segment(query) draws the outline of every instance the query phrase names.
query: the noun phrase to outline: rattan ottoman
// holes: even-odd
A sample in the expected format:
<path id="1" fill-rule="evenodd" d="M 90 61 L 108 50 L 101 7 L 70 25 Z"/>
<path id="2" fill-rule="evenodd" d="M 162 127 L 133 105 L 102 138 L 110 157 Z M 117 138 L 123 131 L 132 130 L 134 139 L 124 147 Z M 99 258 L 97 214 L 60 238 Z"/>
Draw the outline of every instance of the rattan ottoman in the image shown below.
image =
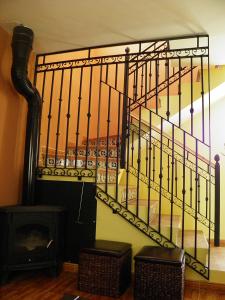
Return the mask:
<path id="1" fill-rule="evenodd" d="M 134 300 L 147 300 L 151 299 L 158 300 L 179 300 L 183 299 L 184 285 L 184 274 L 185 262 L 184 251 L 177 248 L 173 249 L 157 247 L 153 246 L 146 246 L 134 257 L 135 261 L 135 271 L 134 294 Z"/>
<path id="2" fill-rule="evenodd" d="M 131 244 L 113 241 L 100 240 L 96 240 L 93 247 L 85 248 L 80 251 L 79 261 L 78 278 L 78 287 L 80 290 L 95 294 L 104 295 L 113 297 L 117 297 L 123 293 L 130 284 L 131 278 Z"/>

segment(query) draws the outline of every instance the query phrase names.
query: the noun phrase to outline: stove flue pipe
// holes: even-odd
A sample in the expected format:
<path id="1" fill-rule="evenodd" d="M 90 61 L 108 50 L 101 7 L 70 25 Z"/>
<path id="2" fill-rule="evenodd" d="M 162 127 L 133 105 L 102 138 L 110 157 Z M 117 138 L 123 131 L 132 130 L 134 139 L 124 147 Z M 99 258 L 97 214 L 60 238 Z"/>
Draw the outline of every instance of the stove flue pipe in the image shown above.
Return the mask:
<path id="1" fill-rule="evenodd" d="M 15 88 L 20 94 L 24 96 L 27 101 L 28 105 L 25 148 L 24 161 L 23 181 L 22 204 L 26 205 L 30 205 L 34 204 L 34 192 L 36 172 L 37 162 L 38 145 L 39 129 L 39 122 L 41 106 L 41 99 L 37 89 L 33 87 L 27 76 L 27 69 L 30 53 L 32 49 L 33 37 L 33 31 L 27 27 L 21 26 L 16 26 L 13 31 L 12 44 L 12 57 L 13 59 L 11 73 L 12 80 Z"/>

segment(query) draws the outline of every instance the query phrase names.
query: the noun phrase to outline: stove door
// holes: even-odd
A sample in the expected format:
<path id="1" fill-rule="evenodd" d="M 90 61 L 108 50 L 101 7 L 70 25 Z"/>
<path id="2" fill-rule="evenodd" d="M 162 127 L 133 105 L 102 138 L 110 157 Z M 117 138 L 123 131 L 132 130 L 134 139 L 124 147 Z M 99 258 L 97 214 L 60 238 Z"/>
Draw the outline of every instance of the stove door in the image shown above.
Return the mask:
<path id="1" fill-rule="evenodd" d="M 39 215 L 34 213 L 30 213 L 29 215 L 21 213 L 13 216 L 13 221 L 9 243 L 9 263 L 13 265 L 19 264 L 23 264 L 44 263 L 50 260 L 54 257 L 55 245 L 55 233 L 54 218 L 52 219 L 52 213 L 43 213 Z"/>

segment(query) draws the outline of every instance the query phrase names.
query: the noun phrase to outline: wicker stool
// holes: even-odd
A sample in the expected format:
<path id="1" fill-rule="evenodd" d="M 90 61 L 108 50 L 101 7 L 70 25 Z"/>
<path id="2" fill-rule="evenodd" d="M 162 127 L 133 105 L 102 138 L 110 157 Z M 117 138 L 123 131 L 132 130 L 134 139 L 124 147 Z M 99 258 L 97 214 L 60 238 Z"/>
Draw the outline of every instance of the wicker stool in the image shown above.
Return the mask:
<path id="1" fill-rule="evenodd" d="M 135 261 L 135 272 L 134 295 L 135 300 L 159 299 L 168 300 L 178 300 L 183 299 L 184 285 L 184 272 L 185 262 L 184 251 L 177 248 L 173 249 L 150 246 L 146 246 L 134 257 Z"/>
<path id="2" fill-rule="evenodd" d="M 78 289 L 95 294 L 117 297 L 122 294 L 125 290 L 130 284 L 131 278 L 131 245 L 126 243 L 111 241 L 97 240 L 94 246 L 90 248 L 85 248 L 80 251 L 79 263 L 78 280 Z"/>

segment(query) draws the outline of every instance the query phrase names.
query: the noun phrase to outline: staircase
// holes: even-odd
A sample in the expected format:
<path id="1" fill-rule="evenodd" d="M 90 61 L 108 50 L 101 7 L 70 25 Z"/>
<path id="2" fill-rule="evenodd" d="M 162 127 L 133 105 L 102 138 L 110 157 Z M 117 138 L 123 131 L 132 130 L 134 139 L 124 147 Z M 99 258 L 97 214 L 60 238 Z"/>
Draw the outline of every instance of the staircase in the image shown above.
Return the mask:
<path id="1" fill-rule="evenodd" d="M 137 200 L 137 186 L 134 177 L 138 178 L 137 169 L 131 166 L 129 168 L 129 181 L 133 180 L 133 184 L 123 184 L 126 180 L 126 175 L 124 171 L 120 169 L 120 182 L 117 182 L 117 158 L 119 154 L 117 156 L 117 148 L 116 143 L 117 137 L 110 135 L 109 140 L 110 148 L 107 167 L 106 166 L 106 137 L 101 137 L 99 151 L 96 151 L 97 139 L 92 139 L 88 153 L 86 156 L 85 147 L 87 142 L 84 138 L 81 145 L 77 147 L 78 152 L 77 159 L 77 167 L 75 167 L 74 150 L 74 145 L 70 144 L 68 148 L 66 164 L 67 169 L 79 167 L 82 171 L 87 166 L 89 170 L 97 170 L 97 193 L 96 197 L 108 205 L 115 212 L 127 220 L 142 232 L 149 237 L 155 242 L 161 246 L 172 247 L 181 247 L 185 249 L 186 253 L 186 264 L 192 266 L 198 264 L 197 272 L 206 277 L 208 271 L 206 267 L 209 247 L 208 243 L 203 231 L 199 230 L 196 235 L 197 239 L 198 258 L 196 259 L 195 230 L 185 229 L 185 233 L 182 233 L 182 218 L 181 213 L 173 214 L 172 219 L 170 213 L 158 213 L 159 209 L 159 201 L 157 196 L 153 199 L 142 198 Z M 61 153 L 58 157 L 58 161 L 55 161 L 54 150 L 51 156 L 49 151 L 47 168 L 56 168 L 64 167 L 65 161 L 65 153 Z M 195 209 L 186 204 L 184 208 L 186 213 L 195 218 Z M 149 178 L 143 174 L 139 174 L 139 180 L 148 186 Z M 174 204 L 182 209 L 182 200 L 174 196 Z M 151 189 L 158 193 L 160 189 L 158 184 L 152 181 Z M 199 220 L 204 225 L 209 226 L 209 221 L 204 216 L 200 216 Z M 163 195 L 165 198 L 169 196 L 169 201 L 171 201 L 171 194 L 164 192 Z M 95 167 L 97 157 L 98 159 L 98 168 Z M 45 161 L 45 155 L 43 155 L 43 161 Z M 159 230 L 159 224 L 161 224 L 160 233 Z M 214 229 L 214 223 L 210 226 Z M 186 237 L 182 240 L 182 234 Z M 106 173 L 108 174 L 106 180 Z M 107 187 L 107 194 L 105 191 Z"/>
<path id="2" fill-rule="evenodd" d="M 111 208 L 115 217 L 120 216 L 131 224 L 156 244 L 162 247 L 179 247 L 185 250 L 186 264 L 195 272 L 207 279 L 210 275 L 210 240 L 214 233 L 218 243 L 218 223 L 212 214 L 218 201 L 211 196 L 215 194 L 219 169 L 218 158 L 214 164 L 211 159 L 209 102 L 208 93 L 208 36 L 189 37 L 185 42 L 189 45 L 184 48 L 176 48 L 179 39 L 146 42 L 129 45 L 131 50 L 118 54 L 105 48 L 107 55 L 101 56 L 96 49 L 83 50 L 82 58 L 60 62 L 39 63 L 36 67 L 36 85 L 42 93 L 43 103 L 38 175 L 73 177 L 83 181 L 89 180 L 97 184 L 96 198 Z M 190 107 L 188 122 L 184 115 L 185 107 Z M 200 96 L 201 106 L 197 115 L 196 101 Z M 200 120 L 199 127 L 195 125 L 197 116 Z M 182 87 L 189 85 L 188 92 Z M 175 114 L 177 119 L 173 121 Z"/>

